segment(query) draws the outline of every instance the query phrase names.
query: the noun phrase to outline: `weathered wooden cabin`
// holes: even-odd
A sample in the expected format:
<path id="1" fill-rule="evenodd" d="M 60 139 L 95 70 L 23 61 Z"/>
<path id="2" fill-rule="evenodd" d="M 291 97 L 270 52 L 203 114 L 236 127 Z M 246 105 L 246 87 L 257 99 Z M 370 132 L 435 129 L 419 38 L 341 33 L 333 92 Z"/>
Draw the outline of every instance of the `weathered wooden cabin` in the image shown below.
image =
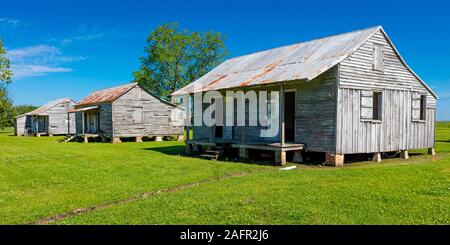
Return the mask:
<path id="1" fill-rule="evenodd" d="M 64 98 L 51 101 L 40 107 L 30 112 L 20 115 L 15 118 L 15 135 L 19 136 L 28 135 L 33 135 L 37 136 L 46 135 L 52 136 L 53 135 L 66 135 L 75 133 L 75 117 L 68 114 L 69 110 L 73 109 L 76 102 L 68 98 Z"/>
<path id="2" fill-rule="evenodd" d="M 188 151 L 192 150 L 192 146 L 229 147 L 238 148 L 241 157 L 248 157 L 249 150 L 274 150 L 275 161 L 283 165 L 286 161 L 286 153 L 296 161 L 301 161 L 303 151 L 326 153 L 325 163 L 337 166 L 344 164 L 344 154 L 372 153 L 375 161 L 381 161 L 381 153 L 401 151 L 402 158 L 408 158 L 408 149 L 429 148 L 429 153 L 434 154 L 436 95 L 425 83 L 405 62 L 382 27 L 375 27 L 282 47 L 229 59 L 204 76 L 174 93 L 173 96 L 191 95 L 213 90 L 223 93 L 230 90 L 237 91 L 279 91 L 280 117 L 279 122 L 280 130 L 276 137 L 262 138 L 259 133 L 262 126 L 222 127 L 193 126 L 193 138 L 186 141 Z M 199 106 L 194 105 L 193 111 L 202 110 L 209 105 L 204 103 Z M 249 108 L 245 108 L 247 116 Z"/>
<path id="3" fill-rule="evenodd" d="M 158 97 L 153 95 L 136 83 L 129 83 L 119 86 L 105 89 L 94 92 L 79 102 L 71 112 L 76 114 L 76 131 L 77 135 L 83 137 L 86 143 L 90 137 L 100 137 L 104 140 L 111 139 L 113 143 L 117 143 L 121 142 L 121 138 L 135 138 L 135 142 L 141 142 L 143 137 L 156 137 L 157 142 L 161 140 L 163 136 L 178 136 L 181 140 L 183 136 L 183 129 L 182 116 L 178 116 L 179 120 L 172 116 L 175 114 L 182 113 L 182 108 L 163 100 Z"/>

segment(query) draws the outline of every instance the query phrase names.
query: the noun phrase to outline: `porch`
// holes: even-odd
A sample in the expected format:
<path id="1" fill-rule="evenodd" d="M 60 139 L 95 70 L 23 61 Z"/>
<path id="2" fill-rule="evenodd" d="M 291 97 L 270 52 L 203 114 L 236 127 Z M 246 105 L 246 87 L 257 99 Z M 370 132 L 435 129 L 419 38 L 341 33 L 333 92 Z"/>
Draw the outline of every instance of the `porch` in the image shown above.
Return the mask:
<path id="1" fill-rule="evenodd" d="M 47 115 L 33 115 L 31 116 L 30 117 L 30 121 L 31 127 L 27 128 L 27 130 L 26 134 L 29 135 L 34 135 L 38 137 L 45 135 L 50 135 L 49 132 L 49 116 Z"/>
<path id="2" fill-rule="evenodd" d="M 279 83 L 278 109 L 279 113 L 277 121 L 278 131 L 274 136 L 265 136 L 268 138 L 262 138 L 259 133 L 254 130 L 245 131 L 250 126 L 222 126 L 225 114 L 214 118 L 216 125 L 209 127 L 209 133 L 201 132 L 201 139 L 195 139 L 196 133 L 193 134 L 194 139 L 190 139 L 190 135 L 186 134 L 187 138 L 186 143 L 186 150 L 189 154 L 196 146 L 205 146 L 210 147 L 225 146 L 239 150 L 239 157 L 245 159 L 249 158 L 249 150 L 269 151 L 274 152 L 275 159 L 275 163 L 283 166 L 286 162 L 286 152 L 294 152 L 293 162 L 303 162 L 302 155 L 305 145 L 301 143 L 296 142 L 296 100 L 297 94 L 296 89 L 291 88 L 286 90 L 284 83 Z M 233 125 L 237 125 L 237 104 L 235 100 L 233 111 L 234 115 L 232 119 Z M 245 117 L 249 117 L 250 106 L 245 105 Z M 191 132 L 191 126 L 185 126 L 185 132 Z M 275 110 L 271 107 L 270 111 Z M 216 107 L 220 104 L 219 102 Z"/>
<path id="3" fill-rule="evenodd" d="M 292 143 L 283 143 L 285 144 L 277 143 L 253 142 L 243 142 L 235 140 L 216 139 L 212 141 L 206 140 L 186 140 L 186 153 L 191 154 L 194 150 L 199 151 L 199 146 L 208 148 L 217 147 L 228 147 L 240 150 L 239 151 L 239 157 L 242 159 L 249 159 L 249 150 L 253 150 L 270 151 L 274 152 L 275 159 L 275 163 L 279 165 L 286 165 L 286 153 L 293 150 L 293 161 L 298 163 L 303 162 L 302 151 L 304 148 L 304 144 Z"/>

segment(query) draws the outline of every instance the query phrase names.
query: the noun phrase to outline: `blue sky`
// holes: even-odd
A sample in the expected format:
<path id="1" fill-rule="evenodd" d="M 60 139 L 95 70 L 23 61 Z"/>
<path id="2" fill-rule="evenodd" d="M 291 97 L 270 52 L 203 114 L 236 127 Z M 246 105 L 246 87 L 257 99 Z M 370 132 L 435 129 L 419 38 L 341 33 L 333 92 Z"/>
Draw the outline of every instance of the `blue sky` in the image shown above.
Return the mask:
<path id="1" fill-rule="evenodd" d="M 217 31 L 227 35 L 226 43 L 230 57 L 325 36 L 378 25 L 382 25 L 410 67 L 430 85 L 440 97 L 438 111 L 438 120 L 450 120 L 450 18 L 448 12 L 450 5 L 447 1 L 426 1 L 421 3 L 397 1 L 380 1 L 364 3 L 360 1 L 244 1 L 131 1 L 43 1 L 0 1 L 0 35 L 12 59 L 16 75 L 9 89 L 15 104 L 42 104 L 49 100 L 60 97 L 69 97 L 78 100 L 94 90 L 128 82 L 133 79 L 132 72 L 139 67 L 139 58 L 142 54 L 148 34 L 157 26 L 167 22 L 176 21 L 184 28 L 194 31 Z"/>

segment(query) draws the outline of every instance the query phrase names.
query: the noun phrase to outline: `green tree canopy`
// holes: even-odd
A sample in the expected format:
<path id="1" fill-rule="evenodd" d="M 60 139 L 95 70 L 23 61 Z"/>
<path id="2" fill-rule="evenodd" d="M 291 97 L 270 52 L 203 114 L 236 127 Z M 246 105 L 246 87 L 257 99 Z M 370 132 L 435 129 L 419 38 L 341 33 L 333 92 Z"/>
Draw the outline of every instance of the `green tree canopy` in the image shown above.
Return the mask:
<path id="1" fill-rule="evenodd" d="M 6 51 L 3 46 L 3 43 L 0 37 L 0 82 L 9 83 L 11 82 L 12 76 L 13 75 L 11 70 L 10 67 L 10 62 L 8 58 L 6 56 Z"/>
<path id="2" fill-rule="evenodd" d="M 15 106 L 14 109 L 14 115 L 16 116 L 24 114 L 34 110 L 38 108 L 37 106 L 31 105 L 18 105 L 20 106 Z"/>
<path id="3" fill-rule="evenodd" d="M 12 100 L 9 96 L 5 84 L 11 83 L 12 76 L 12 72 L 10 69 L 10 62 L 6 55 L 6 51 L 3 46 L 2 41 L 0 37 L 0 129 L 13 126 L 14 109 L 13 108 Z"/>
<path id="4" fill-rule="evenodd" d="M 9 96 L 7 90 L 5 86 L 0 84 L 0 129 L 10 127 L 14 125 L 14 110 L 11 98 Z"/>
<path id="5" fill-rule="evenodd" d="M 226 55 L 226 50 L 223 35 L 217 32 L 190 32 L 187 30 L 180 30 L 176 23 L 169 23 L 158 27 L 151 33 L 147 40 L 147 45 L 144 50 L 145 54 L 141 59 L 141 66 L 139 70 L 134 72 L 133 74 L 137 82 L 147 89 L 164 98 L 168 98 L 171 93 L 204 75 L 221 62 Z"/>

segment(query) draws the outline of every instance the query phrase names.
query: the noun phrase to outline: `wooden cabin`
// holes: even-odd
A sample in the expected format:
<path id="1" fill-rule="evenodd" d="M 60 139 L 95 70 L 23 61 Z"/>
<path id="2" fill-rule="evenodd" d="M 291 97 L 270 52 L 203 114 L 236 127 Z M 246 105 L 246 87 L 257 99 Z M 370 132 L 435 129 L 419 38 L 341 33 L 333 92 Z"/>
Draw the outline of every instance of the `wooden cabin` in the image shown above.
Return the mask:
<path id="1" fill-rule="evenodd" d="M 408 149 L 429 148 L 429 153 L 434 154 L 435 136 L 436 95 L 416 73 L 408 66 L 383 29 L 379 26 L 255 53 L 227 60 L 204 76 L 174 93 L 173 96 L 191 95 L 185 98 L 192 100 L 195 94 L 204 94 L 208 91 L 217 91 L 223 94 L 227 91 L 279 91 L 279 133 L 274 137 L 260 137 L 261 126 L 211 126 L 192 126 L 193 136 L 186 141 L 188 151 L 192 151 L 192 146 L 216 147 L 217 149 L 238 148 L 239 155 L 246 159 L 251 151 L 272 151 L 277 164 L 285 164 L 287 155 L 294 161 L 301 161 L 304 151 L 325 153 L 324 159 L 326 164 L 337 166 L 343 165 L 345 155 L 350 154 L 371 153 L 375 161 L 381 161 L 382 152 L 401 152 L 402 158 L 408 158 Z M 193 102 L 193 111 L 203 110 L 209 104 Z"/>
<path id="2" fill-rule="evenodd" d="M 68 98 L 64 98 L 51 101 L 40 107 L 30 112 L 20 115 L 15 118 L 15 135 L 19 136 L 28 135 L 40 136 L 43 135 L 66 135 L 75 133 L 75 117 L 69 115 L 68 111 L 74 108 L 76 102 Z"/>
<path id="3" fill-rule="evenodd" d="M 141 142 L 143 137 L 156 137 L 157 142 L 161 140 L 163 136 L 178 136 L 179 140 L 183 138 L 183 129 L 182 116 L 178 115 L 179 119 L 174 118 L 173 114 L 182 113 L 182 108 L 168 102 L 158 97 L 153 95 L 136 83 L 129 83 L 119 86 L 105 89 L 94 92 L 79 102 L 71 112 L 76 114 L 76 131 L 77 135 L 83 137 L 86 143 L 90 137 L 100 137 L 105 141 L 111 139 L 113 143 L 121 142 L 121 138 L 135 138 L 135 142 Z"/>

